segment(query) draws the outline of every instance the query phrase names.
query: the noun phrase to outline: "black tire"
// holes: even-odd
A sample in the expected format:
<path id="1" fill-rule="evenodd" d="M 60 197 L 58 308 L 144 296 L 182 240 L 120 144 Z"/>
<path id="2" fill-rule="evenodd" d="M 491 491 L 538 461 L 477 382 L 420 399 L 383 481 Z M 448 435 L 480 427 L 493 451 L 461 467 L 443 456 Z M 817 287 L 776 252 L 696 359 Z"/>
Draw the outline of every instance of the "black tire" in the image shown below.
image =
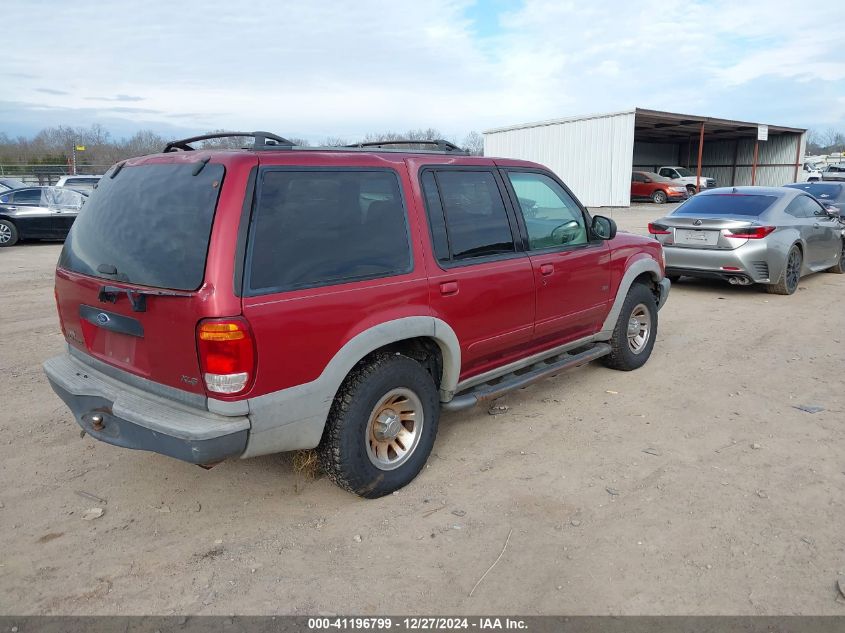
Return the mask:
<path id="1" fill-rule="evenodd" d="M 837 264 L 825 270 L 828 272 L 838 274 L 845 274 L 845 255 L 845 239 L 842 242 L 842 249 Z"/>
<path id="2" fill-rule="evenodd" d="M 658 189 L 653 192 L 651 197 L 652 201 L 656 204 L 663 204 L 667 202 L 668 198 L 667 194 L 663 191 Z"/>
<path id="3" fill-rule="evenodd" d="M 694 196 L 697 192 L 696 186 L 692 185 L 687 185 L 687 192 L 689 197 L 690 197 Z"/>
<path id="4" fill-rule="evenodd" d="M 646 363 L 652 351 L 658 330 L 658 314 L 656 301 L 651 289 L 640 283 L 635 283 L 630 289 L 624 302 L 611 338 L 608 342 L 612 349 L 611 353 L 603 358 L 604 364 L 613 369 L 624 371 L 630 371 L 638 368 Z M 640 308 L 644 308 L 649 317 L 649 334 L 642 347 L 637 351 L 633 350 L 628 338 L 628 325 L 634 315 Z"/>
<path id="5" fill-rule="evenodd" d="M 677 283 L 680 279 L 682 275 L 666 275 L 667 279 L 669 279 L 670 283 L 673 284 Z"/>
<path id="6" fill-rule="evenodd" d="M 16 244 L 19 240 L 19 234 L 15 225 L 10 220 L 0 219 L 0 247 L 7 247 Z"/>
<path id="7" fill-rule="evenodd" d="M 345 380 L 333 402 L 322 438 L 317 450 L 322 469 L 335 484 L 364 498 L 377 498 L 391 493 L 410 483 L 425 465 L 434 444 L 439 420 L 440 408 L 437 388 L 430 374 L 417 362 L 405 356 L 385 354 L 355 368 Z M 368 433 L 370 419 L 376 408 L 393 390 L 409 390 L 419 399 L 423 415 L 419 438 L 405 461 L 389 471 L 378 467 L 370 457 Z"/>
<path id="8" fill-rule="evenodd" d="M 800 273 L 803 261 L 803 257 L 800 249 L 797 245 L 793 245 L 788 252 L 784 269 L 777 283 L 765 285 L 766 293 L 782 295 L 792 295 L 797 290 L 800 279 Z M 794 267 L 797 266 L 797 277 L 795 274 Z M 797 261 L 792 259 L 797 257 Z"/>

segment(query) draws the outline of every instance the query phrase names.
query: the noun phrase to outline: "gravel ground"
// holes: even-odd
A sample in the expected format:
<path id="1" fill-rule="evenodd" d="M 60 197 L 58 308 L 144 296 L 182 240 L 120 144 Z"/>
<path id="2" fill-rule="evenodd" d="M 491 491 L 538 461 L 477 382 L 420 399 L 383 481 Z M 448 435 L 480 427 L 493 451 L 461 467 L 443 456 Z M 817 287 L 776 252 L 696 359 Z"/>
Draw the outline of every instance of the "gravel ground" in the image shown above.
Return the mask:
<path id="1" fill-rule="evenodd" d="M 596 364 L 538 384 L 500 400 L 507 410 L 495 417 L 482 408 L 445 416 L 430 464 L 413 484 L 387 499 L 364 501 L 295 471 L 290 455 L 227 462 L 207 471 L 157 455 L 121 449 L 84 438 L 63 404 L 49 389 L 39 364 L 64 347 L 52 303 L 52 270 L 61 245 L 45 243 L 0 249 L 0 370 L 6 381 L 0 412 L 0 612 L 22 614 L 313 614 L 318 613 L 403 614 L 845 614 L 835 586 L 845 570 L 842 522 L 845 499 L 843 354 L 845 275 L 819 274 L 805 278 L 794 297 L 770 296 L 755 289 L 693 280 L 677 283 L 660 317 L 660 329 L 652 360 L 636 373 L 614 372 Z M 670 205 L 607 210 L 623 228 L 643 233 L 647 221 L 670 209 Z M 510 532 L 507 550 L 470 599 L 469 592 L 500 553 Z M 796 408 L 813 404 L 825 409 L 812 415 Z M 102 508 L 102 517 L 85 520 L 90 509 Z"/>

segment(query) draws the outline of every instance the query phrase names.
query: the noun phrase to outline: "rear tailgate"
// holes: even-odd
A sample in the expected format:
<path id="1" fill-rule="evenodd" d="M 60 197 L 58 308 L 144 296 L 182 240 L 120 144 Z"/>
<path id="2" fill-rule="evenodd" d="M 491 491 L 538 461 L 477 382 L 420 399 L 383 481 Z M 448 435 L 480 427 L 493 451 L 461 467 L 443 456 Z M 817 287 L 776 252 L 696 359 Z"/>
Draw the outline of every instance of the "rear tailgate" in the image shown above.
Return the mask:
<path id="1" fill-rule="evenodd" d="M 198 394 L 205 394 L 197 353 L 196 328 L 201 318 L 239 315 L 241 301 L 232 294 L 232 259 L 248 169 L 226 170 L 232 166 L 210 161 L 199 152 L 132 160 L 104 176 L 69 234 L 56 271 L 56 300 L 63 331 L 68 344 L 108 364 L 163 385 Z M 211 252 L 227 263 L 205 266 Z M 246 156 L 234 163 L 245 163 Z"/>

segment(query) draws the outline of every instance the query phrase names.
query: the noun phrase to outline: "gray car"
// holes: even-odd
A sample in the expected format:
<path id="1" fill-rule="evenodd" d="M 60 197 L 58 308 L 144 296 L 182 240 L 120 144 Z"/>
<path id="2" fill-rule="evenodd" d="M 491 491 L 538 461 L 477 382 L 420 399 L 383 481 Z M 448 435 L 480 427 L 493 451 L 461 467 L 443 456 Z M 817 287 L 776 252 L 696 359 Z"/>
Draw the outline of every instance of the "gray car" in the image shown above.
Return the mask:
<path id="1" fill-rule="evenodd" d="M 799 280 L 804 275 L 825 270 L 842 274 L 845 237 L 838 210 L 825 206 L 799 188 L 736 187 L 706 190 L 685 202 L 670 214 L 649 224 L 649 232 L 663 244 L 666 261 L 666 275 L 674 282 L 683 276 L 725 279 L 733 284 L 748 285 L 753 283 L 764 284 L 767 291 L 777 294 L 793 294 L 797 288 Z"/>

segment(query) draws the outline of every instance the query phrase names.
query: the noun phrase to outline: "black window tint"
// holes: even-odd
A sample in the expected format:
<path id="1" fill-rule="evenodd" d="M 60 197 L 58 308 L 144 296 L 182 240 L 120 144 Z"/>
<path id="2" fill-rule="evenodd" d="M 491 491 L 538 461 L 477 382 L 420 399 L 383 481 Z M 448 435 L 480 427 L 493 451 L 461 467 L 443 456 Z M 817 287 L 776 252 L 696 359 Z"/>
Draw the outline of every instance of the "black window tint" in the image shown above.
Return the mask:
<path id="1" fill-rule="evenodd" d="M 676 216 L 713 216 L 726 215 L 759 216 L 770 208 L 779 199 L 773 196 L 758 194 L 729 194 L 697 195 L 690 199 L 669 215 Z"/>
<path id="2" fill-rule="evenodd" d="M 424 173 L 421 180 L 432 236 L 433 245 L 436 258 L 440 261 L 448 261 L 450 258 L 449 246 L 444 215 L 433 172 L 429 171 Z"/>
<path id="3" fill-rule="evenodd" d="M 632 182 L 645 182 L 645 177 L 642 175 L 638 173 L 633 173 L 632 176 Z"/>
<path id="4" fill-rule="evenodd" d="M 264 174 L 251 231 L 249 289 L 255 293 L 296 289 L 399 274 L 411 270 L 411 258 L 405 212 L 396 173 L 383 171 L 269 171 Z"/>
<path id="5" fill-rule="evenodd" d="M 202 284 L 209 239 L 224 169 L 223 165 L 209 163 L 194 176 L 196 163 L 168 163 L 123 167 L 114 178 L 104 177 L 96 191 L 85 204 L 66 241 L 59 263 L 61 267 L 89 275 L 149 286 L 181 290 L 195 290 Z M 97 271 L 100 266 L 116 267 L 117 275 L 107 275 Z"/>
<path id="6" fill-rule="evenodd" d="M 797 218 L 810 218 L 823 214 L 823 210 L 819 204 L 805 194 L 797 197 L 789 204 L 785 210 L 786 213 Z"/>
<path id="7" fill-rule="evenodd" d="M 435 173 L 444 209 L 452 259 L 456 260 L 514 252 L 514 244 L 504 204 L 495 178 L 492 172 L 480 171 L 459 171 L 446 170 Z"/>
<path id="8" fill-rule="evenodd" d="M 42 194 L 41 189 L 22 189 L 13 193 L 13 200 L 14 204 L 29 205 L 39 205 L 41 200 Z"/>

